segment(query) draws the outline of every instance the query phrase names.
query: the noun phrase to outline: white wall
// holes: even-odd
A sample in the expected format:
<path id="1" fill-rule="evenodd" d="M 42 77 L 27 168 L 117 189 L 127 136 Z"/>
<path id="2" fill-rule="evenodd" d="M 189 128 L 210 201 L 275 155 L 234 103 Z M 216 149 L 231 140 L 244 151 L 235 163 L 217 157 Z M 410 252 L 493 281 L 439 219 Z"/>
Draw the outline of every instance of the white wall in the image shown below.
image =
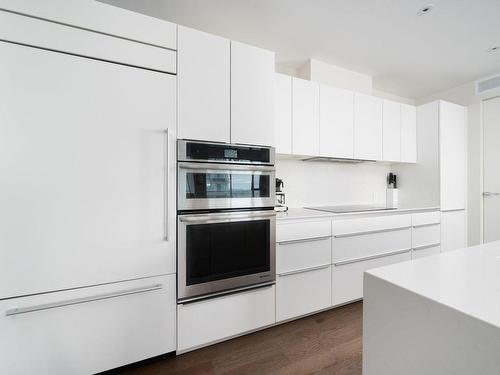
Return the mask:
<path id="1" fill-rule="evenodd" d="M 350 164 L 326 162 L 306 162 L 292 159 L 288 159 L 278 156 L 276 163 L 276 177 L 284 180 L 284 188 L 288 207 L 358 204 L 385 204 L 386 184 L 386 177 L 390 170 L 390 165 L 370 163 Z"/>

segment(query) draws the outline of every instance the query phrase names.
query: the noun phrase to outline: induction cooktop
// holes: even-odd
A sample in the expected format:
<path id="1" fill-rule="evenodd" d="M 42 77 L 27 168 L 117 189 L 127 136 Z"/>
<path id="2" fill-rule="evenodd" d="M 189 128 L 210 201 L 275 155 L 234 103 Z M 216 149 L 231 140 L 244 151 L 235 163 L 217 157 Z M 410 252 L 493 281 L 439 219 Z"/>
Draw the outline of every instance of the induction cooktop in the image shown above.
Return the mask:
<path id="1" fill-rule="evenodd" d="M 389 210 L 393 210 L 397 208 L 391 208 L 391 207 L 372 205 L 347 205 L 345 206 L 333 206 L 311 207 L 305 207 L 308 209 L 321 211 L 335 213 L 346 213 L 359 212 L 374 211 Z"/>

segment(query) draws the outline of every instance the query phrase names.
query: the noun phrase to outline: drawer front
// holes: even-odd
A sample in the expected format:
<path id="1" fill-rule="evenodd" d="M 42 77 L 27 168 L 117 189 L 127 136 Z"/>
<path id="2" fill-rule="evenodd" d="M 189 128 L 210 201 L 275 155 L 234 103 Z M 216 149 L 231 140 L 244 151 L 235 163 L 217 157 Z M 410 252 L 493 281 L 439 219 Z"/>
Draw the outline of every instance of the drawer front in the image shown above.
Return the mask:
<path id="1" fill-rule="evenodd" d="M 297 240 L 297 242 L 286 242 L 277 244 L 276 248 L 277 274 L 304 269 L 322 265 L 331 264 L 331 237 L 321 237 L 311 239 Z"/>
<path id="2" fill-rule="evenodd" d="M 327 308 L 331 305 L 331 266 L 330 265 L 317 269 L 309 270 L 283 276 L 278 276 L 276 284 L 276 317 L 277 321 L 281 321 L 293 318 Z"/>
<path id="3" fill-rule="evenodd" d="M 324 220 L 320 221 L 304 221 L 288 223 L 278 223 L 277 228 L 277 243 L 282 242 L 298 240 L 311 238 L 315 238 L 331 236 L 331 220 Z"/>
<path id="4" fill-rule="evenodd" d="M 417 249 L 412 250 L 412 259 L 416 259 L 432 255 L 438 254 L 441 252 L 441 248 L 438 244 L 437 246 L 422 247 Z"/>
<path id="5" fill-rule="evenodd" d="M 402 250 L 410 250 L 412 241 L 411 228 L 393 230 L 359 235 L 340 237 L 335 237 L 332 242 L 332 263 L 342 262 L 365 258 Z"/>
<path id="6" fill-rule="evenodd" d="M 333 223 L 333 235 L 337 237 L 344 236 L 390 230 L 400 228 L 407 228 L 411 227 L 411 215 L 390 215 L 386 216 L 361 218 L 357 219 L 339 220 L 335 220 Z"/>
<path id="7" fill-rule="evenodd" d="M 439 211 L 435 211 L 437 212 L 430 212 L 414 214 L 412 216 L 412 224 L 414 227 L 423 226 L 431 224 L 439 224 L 441 221 L 441 216 Z"/>
<path id="8" fill-rule="evenodd" d="M 178 342 L 177 351 L 182 352 L 203 346 L 275 323 L 275 286 L 268 286 L 252 290 L 185 304 L 178 305 Z"/>
<path id="9" fill-rule="evenodd" d="M 412 247 L 415 248 L 432 245 L 439 245 L 441 238 L 440 224 L 430 224 L 424 226 L 414 227 L 412 235 Z"/>
<path id="10" fill-rule="evenodd" d="M 125 365 L 169 352 L 175 351 L 175 334 L 176 294 L 175 275 L 169 275 L 106 285 L 5 300 L 0 301 L 0 351 L 2 358 L 0 362 L 0 374 L 86 374 L 95 373 Z"/>
<path id="11" fill-rule="evenodd" d="M 363 297 L 363 274 L 366 270 L 404 261 L 411 260 L 411 251 L 406 251 L 406 252 L 393 255 L 346 264 L 332 267 L 332 305 L 337 305 L 353 301 Z"/>

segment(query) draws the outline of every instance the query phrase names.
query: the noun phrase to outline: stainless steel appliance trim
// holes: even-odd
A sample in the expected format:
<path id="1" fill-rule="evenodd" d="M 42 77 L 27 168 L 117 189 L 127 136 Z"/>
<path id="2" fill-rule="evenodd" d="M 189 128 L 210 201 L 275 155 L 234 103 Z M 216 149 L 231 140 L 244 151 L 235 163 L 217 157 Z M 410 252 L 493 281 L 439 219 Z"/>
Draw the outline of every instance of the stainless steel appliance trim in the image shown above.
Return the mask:
<path id="1" fill-rule="evenodd" d="M 333 263 L 335 267 L 336 266 L 340 266 L 364 261 L 376 259 L 401 254 L 409 252 L 413 249 L 410 248 L 408 249 L 407 249 L 383 253 L 370 256 L 355 258 L 350 259 Z"/>
<path id="2" fill-rule="evenodd" d="M 275 207 L 275 167 L 239 165 L 220 165 L 197 163 L 190 163 L 178 162 L 178 180 L 177 184 L 178 188 L 178 210 L 210 209 L 241 208 L 250 208 Z M 254 198 L 250 197 L 240 198 L 196 198 L 186 199 L 186 181 L 187 171 L 195 170 L 201 173 L 220 173 L 225 170 L 228 173 L 236 172 L 251 175 L 269 175 L 269 197 L 262 197 Z"/>
<path id="3" fill-rule="evenodd" d="M 201 296 L 208 296 L 217 293 L 227 291 L 238 288 L 259 284 L 274 282 L 276 278 L 276 213 L 270 209 L 266 211 L 258 211 L 219 213 L 196 214 L 182 215 L 178 215 L 178 255 L 177 259 L 178 265 L 178 300 L 183 300 L 194 297 Z M 219 280 L 188 286 L 186 279 L 186 230 L 188 225 L 197 224 L 207 224 L 225 222 L 255 221 L 256 220 L 269 220 L 270 230 L 270 247 L 269 251 L 270 261 L 270 270 L 265 272 L 258 273 Z"/>
<path id="4" fill-rule="evenodd" d="M 193 140 L 178 140 L 177 149 L 177 161 L 198 162 L 218 163 L 233 164 L 245 164 L 268 165 L 275 165 L 275 148 L 271 146 L 265 146 L 242 144 L 236 144 L 220 142 L 212 142 Z M 269 159 L 270 159 L 268 163 L 259 162 L 241 161 L 215 160 L 193 159 L 188 159 L 186 153 L 186 144 L 190 142 L 195 143 L 209 144 L 226 146 L 231 147 L 249 147 L 261 149 L 269 149 Z"/>
<path id="5" fill-rule="evenodd" d="M 429 223 L 413 225 L 413 228 L 420 228 L 425 227 L 436 226 L 442 224 L 439 222 L 435 222 L 433 223 Z"/>
<path id="6" fill-rule="evenodd" d="M 316 266 L 298 270 L 289 271 L 277 274 L 281 277 L 298 274 L 320 270 L 328 268 L 332 265 L 330 264 L 325 264 L 327 265 Z"/>
<path id="7" fill-rule="evenodd" d="M 55 302 L 25 307 L 10 309 L 5 312 L 5 315 L 8 316 L 16 315 L 33 312 L 55 308 L 90 302 L 106 299 L 114 298 L 128 295 L 142 293 L 161 289 L 163 288 L 162 284 L 155 284 L 150 286 L 130 289 L 114 292 L 86 297 L 78 298 Z"/>
<path id="8" fill-rule="evenodd" d="M 228 295 L 241 292 L 247 291 L 251 291 L 255 289 L 261 289 L 271 287 L 275 285 L 275 281 L 267 282 L 247 286 L 228 290 L 212 293 L 209 295 L 203 295 L 195 297 L 182 299 L 177 301 L 179 305 L 186 304 L 198 301 L 205 300 Z"/>
<path id="9" fill-rule="evenodd" d="M 441 243 L 440 242 L 436 243 L 430 244 L 418 246 L 413 248 L 414 251 L 417 251 L 426 249 L 436 247 L 441 245 Z"/>
<path id="10" fill-rule="evenodd" d="M 290 240 L 278 241 L 277 243 L 281 245 L 286 245 L 290 244 L 303 243 L 308 242 L 319 241 L 331 238 L 332 237 L 330 234 L 329 236 L 325 236 L 315 237 L 300 239 Z"/>
<path id="11" fill-rule="evenodd" d="M 334 238 L 352 237 L 354 236 L 371 234 L 380 233 L 391 232 L 400 230 L 411 229 L 411 226 L 401 226 L 403 227 L 391 228 L 383 229 L 367 231 L 358 232 L 334 235 Z"/>

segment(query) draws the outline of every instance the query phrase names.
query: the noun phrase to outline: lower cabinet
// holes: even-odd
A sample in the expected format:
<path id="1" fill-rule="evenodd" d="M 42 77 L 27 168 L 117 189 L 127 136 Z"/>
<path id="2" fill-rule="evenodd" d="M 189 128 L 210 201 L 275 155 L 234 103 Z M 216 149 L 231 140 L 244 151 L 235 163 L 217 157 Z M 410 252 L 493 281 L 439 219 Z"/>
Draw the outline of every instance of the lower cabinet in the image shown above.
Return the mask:
<path id="1" fill-rule="evenodd" d="M 367 270 L 392 264 L 404 261 L 411 260 L 411 249 L 405 249 L 398 253 L 392 253 L 395 255 L 379 255 L 378 257 L 364 260 L 358 260 L 350 262 L 341 262 L 335 263 L 332 267 L 332 305 L 334 306 L 363 298 L 363 273 Z"/>
<path id="2" fill-rule="evenodd" d="M 444 252 L 458 249 L 466 247 L 466 223 L 465 210 L 456 210 L 454 211 L 443 211 L 441 214 L 441 251 Z"/>
<path id="3" fill-rule="evenodd" d="M 440 245 L 435 246 L 437 245 L 431 246 L 433 245 L 429 246 L 424 246 L 416 248 L 413 249 L 412 254 L 412 259 L 416 259 L 432 255 L 438 254 L 442 251 Z"/>
<path id="4" fill-rule="evenodd" d="M 277 276 L 276 285 L 276 319 L 278 322 L 293 318 L 327 308 L 331 306 L 331 265 L 327 264 L 322 266 L 317 266 L 313 268 L 281 274 Z"/>
<path id="5" fill-rule="evenodd" d="M 270 325 L 275 324 L 275 286 L 265 286 L 243 292 L 178 305 L 177 309 L 178 313 L 178 339 L 177 351 L 182 352 L 200 347 Z"/>
<path id="6" fill-rule="evenodd" d="M 0 374 L 87 374 L 100 372 L 170 352 L 175 351 L 176 278 L 174 274 L 131 281 L 3 300 L 0 301 Z"/>

